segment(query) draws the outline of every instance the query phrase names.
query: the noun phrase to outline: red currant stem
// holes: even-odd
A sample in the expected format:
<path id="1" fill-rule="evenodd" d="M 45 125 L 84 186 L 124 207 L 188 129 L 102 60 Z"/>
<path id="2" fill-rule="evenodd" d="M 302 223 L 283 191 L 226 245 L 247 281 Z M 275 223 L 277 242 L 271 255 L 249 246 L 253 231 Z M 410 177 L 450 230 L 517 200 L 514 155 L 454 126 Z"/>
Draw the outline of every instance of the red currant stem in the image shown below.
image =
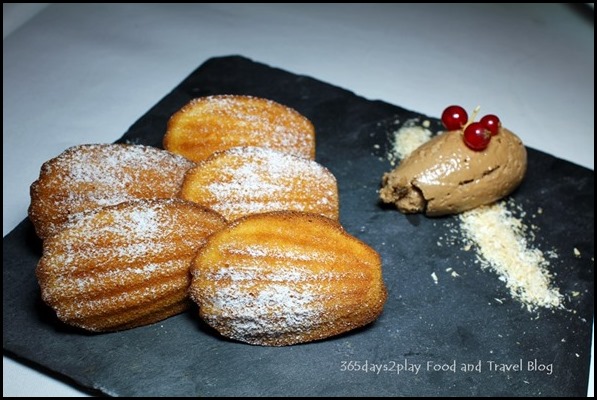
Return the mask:
<path id="1" fill-rule="evenodd" d="M 464 133 L 464 131 L 470 124 L 474 122 L 480 110 L 480 105 L 477 105 L 474 109 L 470 117 L 467 122 L 462 128 L 462 133 Z"/>

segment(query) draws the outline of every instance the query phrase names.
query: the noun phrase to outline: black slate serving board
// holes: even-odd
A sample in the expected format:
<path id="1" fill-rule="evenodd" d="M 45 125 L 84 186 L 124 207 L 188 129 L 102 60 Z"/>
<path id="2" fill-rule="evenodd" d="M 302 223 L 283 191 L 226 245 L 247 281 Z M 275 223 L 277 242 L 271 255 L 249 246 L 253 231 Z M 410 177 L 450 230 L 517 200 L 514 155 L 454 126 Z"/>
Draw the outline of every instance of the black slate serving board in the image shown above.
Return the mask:
<path id="1" fill-rule="evenodd" d="M 42 250 L 29 221 L 25 220 L 3 239 L 3 352 L 73 380 L 77 384 L 111 395 L 201 395 L 253 396 L 258 395 L 392 396 L 401 395 L 532 395 L 577 396 L 586 394 L 590 354 L 590 338 L 594 293 L 594 172 L 529 148 L 529 171 L 523 184 L 513 195 L 515 202 L 531 212 L 541 207 L 544 213 L 529 221 L 539 227 L 535 244 L 544 250 L 555 249 L 561 257 L 551 263 L 556 283 L 567 297 L 567 311 L 529 313 L 511 298 L 496 275 L 473 265 L 474 252 L 464 252 L 457 246 L 437 246 L 438 241 L 455 221 L 453 217 L 431 219 L 420 216 L 408 217 L 378 203 L 376 192 L 382 173 L 391 168 L 385 157 L 391 132 L 407 119 L 427 117 L 380 101 L 369 101 L 348 91 L 305 76 L 296 75 L 239 57 L 210 58 L 130 128 L 120 141 L 160 146 L 168 118 L 191 98 L 214 94 L 246 94 L 269 98 L 297 109 L 313 122 L 317 131 L 317 159 L 336 175 L 340 189 L 341 221 L 347 231 L 373 246 L 381 255 L 389 297 L 381 318 L 363 329 L 319 342 L 281 348 L 251 346 L 221 338 L 198 319 L 196 309 L 153 325 L 117 333 L 89 334 L 63 325 L 41 300 L 33 272 Z M 516 365 L 511 371 L 491 371 L 490 361 Z M 552 373 L 528 370 L 535 363 L 552 366 Z M 455 364 L 456 371 L 433 371 L 434 367 Z M 462 276 L 453 279 L 445 269 L 452 267 Z M 462 362 L 481 369 L 462 372 Z M 401 368 L 421 365 L 418 373 Z M 434 271 L 439 280 L 436 285 L 430 276 Z M 574 257 L 573 248 L 580 250 L 581 257 Z M 433 128 L 438 129 L 437 120 L 431 119 Z M 571 298 L 573 290 L 581 294 Z"/>

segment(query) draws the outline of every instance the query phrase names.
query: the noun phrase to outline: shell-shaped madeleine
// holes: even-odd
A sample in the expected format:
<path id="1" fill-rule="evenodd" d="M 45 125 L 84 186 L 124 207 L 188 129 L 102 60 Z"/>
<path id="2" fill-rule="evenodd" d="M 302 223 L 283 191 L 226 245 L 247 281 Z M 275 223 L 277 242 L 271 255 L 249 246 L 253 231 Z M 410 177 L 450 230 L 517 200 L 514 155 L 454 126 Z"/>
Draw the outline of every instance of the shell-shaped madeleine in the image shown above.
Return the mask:
<path id="1" fill-rule="evenodd" d="M 162 198 L 172 198 L 176 197 L 185 174 L 194 164 L 183 157 L 164 150 L 142 145 L 108 144 L 91 144 L 71 147 L 55 158 L 48 161 L 42 166 L 39 177 L 31 186 L 31 204 L 29 210 L 29 216 L 35 226 L 37 234 L 43 239 L 59 231 L 70 215 L 100 207 L 139 199 Z"/>
<path id="2" fill-rule="evenodd" d="M 315 159 L 315 131 L 312 123 L 305 117 L 293 109 L 271 100 L 249 96 L 233 95 L 217 95 L 194 99 L 173 115 L 169 121 L 163 144 L 166 149 L 195 161 L 202 161 L 215 152 L 241 146 L 257 146 L 270 148 L 308 158 Z"/>
<path id="3" fill-rule="evenodd" d="M 336 179 L 331 172 L 317 162 L 266 148 L 252 147 L 237 147 L 215 154 L 187 172 L 181 189 L 180 197 L 210 208 L 220 213 L 230 221 L 246 215 L 273 211 L 288 210 L 317 213 L 333 219 L 338 219 L 338 192 Z"/>
<path id="4" fill-rule="evenodd" d="M 252 215 L 235 221 L 226 228 L 213 234 L 198 254 L 191 267 L 192 278 L 190 297 L 198 304 L 201 317 L 222 335 L 237 340 L 258 345 L 284 346 L 330 337 L 365 325 L 375 320 L 380 314 L 386 299 L 386 292 L 382 277 L 380 256 L 369 246 L 345 232 L 337 222 L 315 214 L 286 211 Z"/>
<path id="5" fill-rule="evenodd" d="M 92 331 L 110 331 L 126 329 L 159 321 L 182 311 L 188 306 L 187 290 L 190 283 L 190 264 L 200 246 L 204 244 L 207 236 L 225 225 L 225 220 L 215 212 L 178 199 L 164 200 L 142 200 L 104 207 L 76 215 L 61 231 L 44 241 L 43 254 L 36 271 L 43 300 L 55 310 L 59 319 L 66 323 Z"/>

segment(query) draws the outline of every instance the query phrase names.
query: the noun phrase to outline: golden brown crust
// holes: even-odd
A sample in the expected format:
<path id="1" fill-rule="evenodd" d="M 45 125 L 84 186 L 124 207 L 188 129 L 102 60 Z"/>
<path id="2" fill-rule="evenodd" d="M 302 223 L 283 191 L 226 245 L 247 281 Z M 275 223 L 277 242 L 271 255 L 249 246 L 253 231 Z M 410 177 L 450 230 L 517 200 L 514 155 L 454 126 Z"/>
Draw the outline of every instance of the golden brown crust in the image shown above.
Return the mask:
<path id="1" fill-rule="evenodd" d="M 207 244 L 200 250 L 191 267 L 192 279 L 190 297 L 199 304 L 201 317 L 224 336 L 251 344 L 278 346 L 288 345 L 326 338 L 363 326 L 375 320 L 380 314 L 386 299 L 386 291 L 382 278 L 380 256 L 373 249 L 344 231 L 338 222 L 315 214 L 287 211 L 251 215 L 240 219 L 209 237 Z"/>
<path id="2" fill-rule="evenodd" d="M 61 231 L 44 241 L 43 255 L 36 270 L 43 300 L 55 310 L 59 318 L 66 323 L 92 331 L 110 331 L 126 329 L 158 321 L 183 311 L 188 305 L 187 289 L 190 283 L 189 266 L 198 248 L 205 243 L 207 236 L 225 226 L 225 220 L 218 214 L 192 203 L 177 199 L 158 199 L 127 202 L 78 214 L 69 221 Z"/>
<path id="3" fill-rule="evenodd" d="M 139 199 L 162 198 L 171 198 L 176 197 L 185 174 L 194 164 L 185 158 L 157 148 L 139 145 L 109 144 L 90 144 L 71 147 L 55 158 L 44 163 L 41 169 L 39 178 L 31 186 L 31 203 L 29 209 L 29 216 L 35 227 L 37 233 L 43 240 L 60 230 L 63 224 L 67 222 L 69 215 L 103 206 Z"/>
<path id="4" fill-rule="evenodd" d="M 291 210 L 318 213 L 333 219 L 338 219 L 338 191 L 335 177 L 324 167 L 314 161 L 269 149 L 256 147 L 239 147 L 216 153 L 186 173 L 180 194 L 181 198 L 192 201 L 217 211 L 230 221 L 249 214 L 281 210 Z"/>
<path id="5" fill-rule="evenodd" d="M 193 161 L 204 160 L 214 153 L 234 147 L 247 146 L 257 146 L 270 148 L 311 159 L 315 159 L 315 132 L 312 122 L 293 109 L 270 100 L 250 96 L 232 95 L 217 95 L 194 99 L 173 115 L 169 121 L 163 144 L 165 149 L 184 156 Z"/>

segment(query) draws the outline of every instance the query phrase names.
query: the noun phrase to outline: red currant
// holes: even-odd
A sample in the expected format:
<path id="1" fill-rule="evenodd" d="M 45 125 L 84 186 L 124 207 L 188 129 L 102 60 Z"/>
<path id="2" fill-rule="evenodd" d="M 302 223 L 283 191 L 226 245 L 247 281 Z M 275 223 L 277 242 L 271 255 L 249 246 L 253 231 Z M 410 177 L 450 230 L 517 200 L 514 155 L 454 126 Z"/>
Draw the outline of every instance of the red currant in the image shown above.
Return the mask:
<path id="1" fill-rule="evenodd" d="M 468 115 L 465 109 L 460 106 L 455 105 L 451 105 L 444 110 L 441 118 L 442 122 L 446 129 L 451 131 L 460 129 L 467 123 L 468 119 Z"/>
<path id="2" fill-rule="evenodd" d="M 490 132 L 479 122 L 474 122 L 469 124 L 464 131 L 464 141 L 467 146 L 473 150 L 478 151 L 484 150 L 488 145 L 491 138 Z"/>
<path id="3" fill-rule="evenodd" d="M 480 123 L 494 136 L 498 134 L 501 123 L 499 119 L 496 115 L 490 114 L 489 114 L 480 119 Z"/>

